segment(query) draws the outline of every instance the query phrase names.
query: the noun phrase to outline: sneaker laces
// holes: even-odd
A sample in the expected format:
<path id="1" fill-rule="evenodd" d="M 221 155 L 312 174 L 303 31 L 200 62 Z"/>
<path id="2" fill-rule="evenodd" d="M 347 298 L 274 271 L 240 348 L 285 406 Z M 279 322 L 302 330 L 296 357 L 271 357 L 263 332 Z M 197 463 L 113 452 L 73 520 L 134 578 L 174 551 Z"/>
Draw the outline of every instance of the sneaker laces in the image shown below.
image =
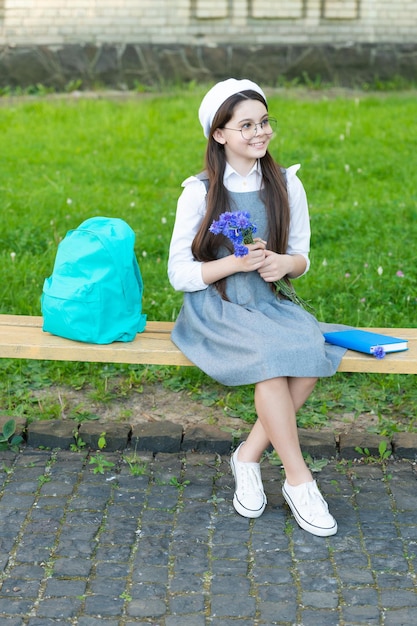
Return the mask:
<path id="1" fill-rule="evenodd" d="M 310 483 L 306 483 L 301 493 L 298 501 L 300 506 L 306 507 L 306 511 L 308 512 L 308 516 L 310 520 L 329 516 L 328 505 L 318 489 L 315 481 Z"/>
<path id="2" fill-rule="evenodd" d="M 259 463 L 254 463 L 238 462 L 236 469 L 238 476 L 238 480 L 239 492 L 241 489 L 243 494 L 250 494 L 259 495 L 259 493 L 263 493 L 263 488 L 260 476 Z"/>

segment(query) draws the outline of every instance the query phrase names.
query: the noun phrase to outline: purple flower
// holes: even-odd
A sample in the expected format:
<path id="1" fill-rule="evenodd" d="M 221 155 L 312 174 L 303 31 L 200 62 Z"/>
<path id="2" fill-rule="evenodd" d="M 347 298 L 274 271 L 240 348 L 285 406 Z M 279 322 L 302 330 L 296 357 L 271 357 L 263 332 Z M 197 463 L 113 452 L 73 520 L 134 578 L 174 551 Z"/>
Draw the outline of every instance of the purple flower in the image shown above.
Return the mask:
<path id="1" fill-rule="evenodd" d="M 385 351 L 383 347 L 378 345 L 379 346 L 375 346 L 372 350 L 373 355 L 378 359 L 381 359 L 385 357 Z"/>
<path id="2" fill-rule="evenodd" d="M 210 226 L 209 231 L 214 234 L 217 235 L 222 233 L 222 226 L 219 221 L 213 221 L 212 225 Z"/>
<path id="3" fill-rule="evenodd" d="M 248 254 L 248 248 L 243 244 L 253 243 L 253 234 L 257 229 L 255 224 L 251 223 L 249 213 L 245 212 L 225 212 L 219 216 L 219 219 L 214 221 L 208 230 L 216 235 L 222 234 L 232 242 L 235 256 L 240 257 L 244 256 Z"/>
<path id="4" fill-rule="evenodd" d="M 248 253 L 248 249 L 245 245 L 237 243 L 234 243 L 234 255 L 237 257 L 242 257 L 247 255 Z"/>

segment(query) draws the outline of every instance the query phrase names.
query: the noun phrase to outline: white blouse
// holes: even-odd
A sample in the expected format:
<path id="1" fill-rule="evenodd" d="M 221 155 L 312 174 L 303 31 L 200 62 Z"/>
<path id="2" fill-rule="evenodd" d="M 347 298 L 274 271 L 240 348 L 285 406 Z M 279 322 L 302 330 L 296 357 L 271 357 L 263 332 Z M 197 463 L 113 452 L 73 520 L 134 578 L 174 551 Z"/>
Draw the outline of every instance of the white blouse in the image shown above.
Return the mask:
<path id="1" fill-rule="evenodd" d="M 178 291 L 189 292 L 205 289 L 209 286 L 202 279 L 202 262 L 195 260 L 191 251 L 191 246 L 206 211 L 206 188 L 203 182 L 194 176 L 190 176 L 182 183 L 183 191 L 178 200 L 176 217 L 170 245 L 168 265 L 168 277 L 173 288 Z M 291 255 L 300 254 L 306 259 L 306 268 L 304 274 L 309 270 L 310 230 L 310 224 L 307 199 L 303 185 L 296 174 L 301 165 L 297 164 L 290 167 L 286 170 L 287 178 L 287 186 L 290 209 L 290 222 L 288 246 L 286 252 Z M 227 163 L 224 176 L 224 185 L 230 192 L 243 192 L 258 191 L 262 186 L 262 176 L 259 160 L 246 177 L 242 177 Z"/>

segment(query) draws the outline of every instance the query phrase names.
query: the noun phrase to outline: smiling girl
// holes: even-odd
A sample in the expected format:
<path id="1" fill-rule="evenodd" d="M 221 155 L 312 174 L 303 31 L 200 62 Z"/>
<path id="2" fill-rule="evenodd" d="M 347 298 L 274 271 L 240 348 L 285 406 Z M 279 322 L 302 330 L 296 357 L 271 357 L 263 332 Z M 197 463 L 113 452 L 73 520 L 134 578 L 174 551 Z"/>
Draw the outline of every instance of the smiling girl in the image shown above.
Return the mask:
<path id="1" fill-rule="evenodd" d="M 263 453 L 272 442 L 287 475 L 281 491 L 301 528 L 315 535 L 328 536 L 337 533 L 337 525 L 303 458 L 297 432 L 296 413 L 312 392 L 318 377 L 334 375 L 344 352 L 341 348 L 325 344 L 319 323 L 312 315 L 277 292 L 273 283 L 281 279 L 294 279 L 306 273 L 309 267 L 310 224 L 305 190 L 297 176 L 298 164 L 283 170 L 274 160 L 267 149 L 274 133 L 275 121 L 269 114 L 265 94 L 258 85 L 247 79 L 239 80 L 231 78 L 215 85 L 204 97 L 199 110 L 199 119 L 208 140 L 205 160 L 206 172 L 185 179 L 179 200 L 170 249 L 168 268 L 169 279 L 174 289 L 184 292 L 184 301 L 172 334 L 172 340 L 193 363 L 220 383 L 231 386 L 253 384 L 257 419 L 247 439 L 232 455 L 231 468 L 236 482 L 233 505 L 240 515 L 250 518 L 260 517 L 268 503 L 261 480 L 260 461 Z M 247 245 L 248 255 L 236 257 L 228 239 L 209 231 L 211 224 L 224 212 L 248 212 L 257 229 L 255 243 Z"/>

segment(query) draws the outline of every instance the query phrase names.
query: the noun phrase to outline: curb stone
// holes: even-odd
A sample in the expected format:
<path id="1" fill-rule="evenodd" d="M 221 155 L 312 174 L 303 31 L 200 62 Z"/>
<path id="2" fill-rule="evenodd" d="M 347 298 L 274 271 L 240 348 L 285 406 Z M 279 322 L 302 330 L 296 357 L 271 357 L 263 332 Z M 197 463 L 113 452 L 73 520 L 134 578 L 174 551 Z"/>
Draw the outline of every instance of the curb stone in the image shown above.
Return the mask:
<path id="1" fill-rule="evenodd" d="M 400 458 L 415 459 L 417 458 L 417 433 L 411 433 L 402 432 L 398 433 L 394 433 L 392 443 L 394 451 L 394 454 Z"/>
<path id="2" fill-rule="evenodd" d="M 233 438 L 230 433 L 224 431 L 212 425 L 196 425 L 186 429 L 184 433 L 182 444 L 182 449 L 186 451 L 207 452 L 215 450 L 220 455 L 229 453 L 233 443 Z"/>
<path id="3" fill-rule="evenodd" d="M 300 444 L 302 450 L 309 453 L 313 456 L 320 457 L 332 457 L 336 455 L 338 451 L 338 441 L 334 432 L 330 430 L 317 431 L 306 429 L 298 429 Z"/>
<path id="4" fill-rule="evenodd" d="M 148 424 L 143 424 L 133 425 L 130 446 L 136 450 L 157 452 L 161 451 L 169 453 L 176 452 L 180 452 L 183 435 L 183 426 L 170 422 L 155 422 Z"/>
<path id="5" fill-rule="evenodd" d="M 100 448 L 99 441 L 100 437 L 105 437 L 105 445 L 103 449 L 108 452 L 112 452 L 126 448 L 128 442 L 131 436 L 132 430 L 130 424 L 123 424 L 115 423 L 103 424 L 95 422 L 83 422 L 78 429 L 78 435 L 82 442 L 86 444 L 87 448 L 96 449 Z"/>
<path id="6" fill-rule="evenodd" d="M 382 440 L 387 443 L 387 451 L 391 450 L 391 454 L 393 451 L 393 447 L 391 441 L 386 437 L 370 433 L 363 432 L 365 433 L 340 434 L 339 439 L 339 450 L 341 458 L 350 459 L 357 458 L 359 454 L 356 448 L 366 449 L 369 450 L 369 455 L 372 456 L 379 457 L 379 446 Z"/>
<path id="7" fill-rule="evenodd" d="M 25 427 L 25 430 L 21 433 L 26 439 L 27 444 L 31 447 L 38 448 L 46 448 L 50 449 L 56 448 L 69 449 L 71 444 L 74 443 L 74 432 L 78 427 L 73 421 L 55 420 L 48 420 L 33 422 Z"/>
<path id="8" fill-rule="evenodd" d="M 14 419 L 16 423 L 16 433 L 21 435 L 27 445 L 33 448 L 56 449 L 68 450 L 76 441 L 74 434 L 78 431 L 79 439 L 86 444 L 86 449 L 98 450 L 98 439 L 105 432 L 106 445 L 103 451 L 112 452 L 123 450 L 127 448 L 143 452 L 159 453 L 200 452 L 213 452 L 220 455 L 228 454 L 242 439 L 236 440 L 236 435 L 213 425 L 203 424 L 194 425 L 184 428 L 179 424 L 168 421 L 138 424 L 84 422 L 79 425 L 70 420 L 51 420 L 28 423 L 24 418 L 1 415 L 0 420 L 1 430 L 7 420 Z M 300 442 L 303 452 L 315 458 L 342 458 L 348 460 L 359 458 L 356 448 L 367 448 L 371 456 L 379 457 L 379 446 L 382 440 L 387 441 L 387 448 L 396 458 L 417 459 L 417 433 L 395 433 L 391 439 L 371 433 L 363 432 L 337 433 L 330 429 L 316 431 L 308 429 L 298 429 Z"/>

